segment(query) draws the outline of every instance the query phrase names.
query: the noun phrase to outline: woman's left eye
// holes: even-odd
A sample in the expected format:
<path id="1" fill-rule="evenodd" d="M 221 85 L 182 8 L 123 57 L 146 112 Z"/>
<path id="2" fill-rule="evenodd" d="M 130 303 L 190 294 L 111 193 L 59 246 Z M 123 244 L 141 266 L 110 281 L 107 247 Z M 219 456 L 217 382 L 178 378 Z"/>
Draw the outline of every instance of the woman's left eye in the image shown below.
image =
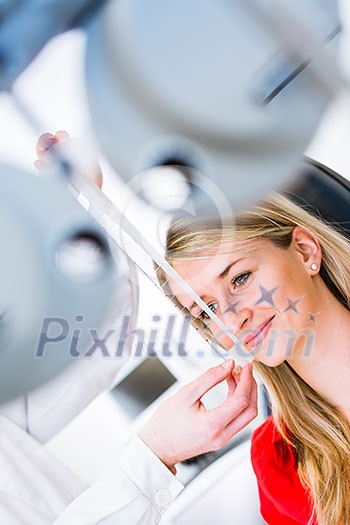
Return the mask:
<path id="1" fill-rule="evenodd" d="M 232 279 L 232 284 L 236 287 L 240 287 L 244 285 L 248 279 L 251 273 L 252 272 L 245 272 Z"/>

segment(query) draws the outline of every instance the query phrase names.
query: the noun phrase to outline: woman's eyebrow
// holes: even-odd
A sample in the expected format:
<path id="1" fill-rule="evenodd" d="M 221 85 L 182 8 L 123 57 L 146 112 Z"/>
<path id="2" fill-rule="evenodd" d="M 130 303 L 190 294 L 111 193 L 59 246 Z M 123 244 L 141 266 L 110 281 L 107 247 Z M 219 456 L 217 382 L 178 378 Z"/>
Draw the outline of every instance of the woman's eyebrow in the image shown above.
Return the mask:
<path id="1" fill-rule="evenodd" d="M 229 263 L 227 267 L 223 270 L 218 277 L 218 279 L 223 279 L 229 272 L 232 267 L 236 264 L 242 260 L 243 260 L 243 257 L 240 257 L 242 258 L 236 260 L 236 261 Z"/>
<path id="2" fill-rule="evenodd" d="M 242 257 L 233 262 L 230 262 L 226 268 L 219 274 L 218 279 L 223 279 L 229 272 L 232 267 L 243 259 L 245 257 Z M 197 306 L 197 304 L 195 301 L 187 308 L 190 313 L 194 306 Z M 203 299 L 201 296 L 200 298 L 203 300 Z"/>

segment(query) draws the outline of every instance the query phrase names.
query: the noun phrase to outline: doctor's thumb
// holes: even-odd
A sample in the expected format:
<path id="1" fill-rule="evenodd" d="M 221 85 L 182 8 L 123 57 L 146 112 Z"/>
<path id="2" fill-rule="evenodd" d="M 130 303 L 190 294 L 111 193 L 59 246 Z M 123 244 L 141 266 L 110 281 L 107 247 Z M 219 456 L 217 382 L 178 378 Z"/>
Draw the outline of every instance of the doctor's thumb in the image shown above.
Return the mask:
<path id="1" fill-rule="evenodd" d="M 197 401 L 202 397 L 210 390 L 217 385 L 225 380 L 231 375 L 233 370 L 235 366 L 235 362 L 231 359 L 224 361 L 224 363 L 209 369 L 203 374 L 194 381 L 185 387 L 186 393 L 191 397 L 193 401 Z"/>

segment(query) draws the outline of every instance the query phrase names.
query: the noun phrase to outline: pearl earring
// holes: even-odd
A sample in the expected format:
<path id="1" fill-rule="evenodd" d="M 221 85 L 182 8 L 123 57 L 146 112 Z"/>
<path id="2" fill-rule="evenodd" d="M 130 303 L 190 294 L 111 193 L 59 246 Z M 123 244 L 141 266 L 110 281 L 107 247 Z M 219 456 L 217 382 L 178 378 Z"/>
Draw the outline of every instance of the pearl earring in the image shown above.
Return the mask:
<path id="1" fill-rule="evenodd" d="M 312 271 L 313 270 L 316 270 L 317 268 L 317 264 L 316 263 L 312 263 L 310 267 Z"/>

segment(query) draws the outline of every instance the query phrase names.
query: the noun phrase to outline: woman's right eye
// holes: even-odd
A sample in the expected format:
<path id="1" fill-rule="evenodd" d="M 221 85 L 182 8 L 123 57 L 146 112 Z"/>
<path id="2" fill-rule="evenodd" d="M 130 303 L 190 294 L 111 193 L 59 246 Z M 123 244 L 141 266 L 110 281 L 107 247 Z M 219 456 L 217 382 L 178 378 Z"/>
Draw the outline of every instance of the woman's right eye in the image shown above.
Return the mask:
<path id="1" fill-rule="evenodd" d="M 199 315 L 198 317 L 202 319 L 208 319 L 210 318 L 208 314 L 202 310 Z M 214 304 L 216 303 L 208 305 L 207 305 L 210 310 L 211 310 L 214 314 L 218 306 L 218 304 Z"/>

